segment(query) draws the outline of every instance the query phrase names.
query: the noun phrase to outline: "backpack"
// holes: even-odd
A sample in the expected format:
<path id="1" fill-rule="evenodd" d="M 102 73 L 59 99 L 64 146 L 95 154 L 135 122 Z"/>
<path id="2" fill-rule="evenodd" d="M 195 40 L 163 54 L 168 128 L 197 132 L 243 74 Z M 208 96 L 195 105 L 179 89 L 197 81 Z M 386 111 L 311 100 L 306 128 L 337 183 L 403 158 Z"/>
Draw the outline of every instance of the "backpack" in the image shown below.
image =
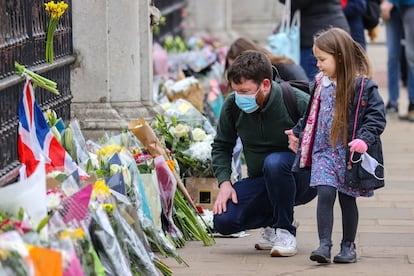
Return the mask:
<path id="1" fill-rule="evenodd" d="M 364 27 L 366 30 L 370 30 L 374 28 L 379 24 L 380 18 L 380 0 L 367 0 L 366 2 L 367 4 L 366 11 L 364 15 L 363 16 L 363 21 Z"/>
<path id="2" fill-rule="evenodd" d="M 272 65 L 273 75 L 273 80 L 279 84 L 281 88 L 282 92 L 282 96 L 289 115 L 294 123 L 295 123 L 302 117 L 297 107 L 296 93 L 293 88 L 293 87 L 298 89 L 310 95 L 310 88 L 309 81 L 301 80 L 293 80 L 285 81 L 280 78 L 276 68 Z M 233 106 L 232 115 L 235 122 L 239 116 L 240 110 L 234 102 Z"/>
<path id="3" fill-rule="evenodd" d="M 293 88 L 293 87 L 298 89 L 308 94 L 310 94 L 309 82 L 307 81 L 291 80 L 289 81 L 277 80 L 275 81 L 280 85 L 282 92 L 284 103 L 291 118 L 295 124 L 301 117 L 301 115 L 297 107 L 296 93 Z"/>

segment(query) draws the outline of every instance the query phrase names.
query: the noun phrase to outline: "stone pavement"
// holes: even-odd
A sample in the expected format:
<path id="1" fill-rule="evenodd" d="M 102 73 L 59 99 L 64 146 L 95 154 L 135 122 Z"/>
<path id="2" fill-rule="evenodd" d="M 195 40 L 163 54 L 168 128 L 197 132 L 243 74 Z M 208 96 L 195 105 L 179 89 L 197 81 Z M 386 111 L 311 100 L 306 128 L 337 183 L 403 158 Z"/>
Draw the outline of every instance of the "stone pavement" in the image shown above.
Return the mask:
<path id="1" fill-rule="evenodd" d="M 188 242 L 184 248 L 178 249 L 178 253 L 185 259 L 189 267 L 177 264 L 172 258 L 165 259 L 172 269 L 175 275 L 328 275 L 414 275 L 414 142 L 414 123 L 400 121 L 396 115 L 387 117 L 388 121 L 386 129 L 382 137 L 383 141 L 386 172 L 386 181 L 385 188 L 376 191 L 374 197 L 368 198 L 359 198 L 358 202 L 360 219 L 356 241 L 358 254 L 358 262 L 354 264 L 339 264 L 319 265 L 309 260 L 309 253 L 316 248 L 318 244 L 316 221 L 316 200 L 304 206 L 296 207 L 295 218 L 301 222 L 297 233 L 298 255 L 291 257 L 271 258 L 268 251 L 258 251 L 254 249 L 254 244 L 259 238 L 259 230 L 245 231 L 250 235 L 242 238 L 216 238 L 216 245 L 208 247 L 203 246 L 201 242 Z M 385 102 L 387 101 L 386 79 L 386 50 L 383 30 L 382 28 L 378 42 L 369 44 L 368 52 L 375 70 L 374 79 L 380 84 L 380 90 Z M 341 217 L 338 202 L 336 202 L 332 255 L 338 253 L 341 237 Z M 400 99 L 400 112 L 407 110 L 407 95 L 406 90 L 402 88 Z"/>

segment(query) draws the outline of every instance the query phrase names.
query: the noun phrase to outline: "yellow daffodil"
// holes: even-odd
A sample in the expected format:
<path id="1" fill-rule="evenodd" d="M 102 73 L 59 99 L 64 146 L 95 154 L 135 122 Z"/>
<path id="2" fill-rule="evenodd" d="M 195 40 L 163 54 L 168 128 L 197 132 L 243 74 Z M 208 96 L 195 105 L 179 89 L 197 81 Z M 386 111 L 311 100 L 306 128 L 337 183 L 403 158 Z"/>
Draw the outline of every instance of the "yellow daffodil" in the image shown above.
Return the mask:
<path id="1" fill-rule="evenodd" d="M 75 229 L 67 230 L 63 231 L 60 235 L 60 239 L 63 239 L 69 237 L 72 241 L 79 240 L 80 240 L 84 239 L 85 235 L 84 230 L 83 232 L 82 228 L 77 228 Z"/>
<path id="2" fill-rule="evenodd" d="M 101 179 L 95 182 L 92 193 L 94 197 L 96 197 L 104 199 L 110 196 L 110 187 L 105 184 L 105 180 Z"/>
<path id="3" fill-rule="evenodd" d="M 4 260 L 3 261 L 7 259 L 10 255 L 10 251 L 5 249 L 0 249 L 0 260 Z"/>
<path id="4" fill-rule="evenodd" d="M 100 149 L 97 153 L 97 155 L 102 156 L 110 157 L 114 154 L 120 152 L 122 150 L 122 146 L 117 145 L 113 144 L 110 144 Z"/>
<path id="5" fill-rule="evenodd" d="M 50 16 L 48 24 L 48 26 L 46 44 L 46 61 L 50 63 L 53 63 L 54 58 L 53 47 L 53 38 L 58 22 L 60 18 L 64 13 L 68 7 L 68 4 L 62 1 L 58 2 L 50 1 L 47 3 L 45 3 L 45 9 L 49 15 Z"/>
<path id="6" fill-rule="evenodd" d="M 113 204 L 102 204 L 102 207 L 108 215 L 112 215 L 112 213 L 114 209 L 114 208 Z"/>

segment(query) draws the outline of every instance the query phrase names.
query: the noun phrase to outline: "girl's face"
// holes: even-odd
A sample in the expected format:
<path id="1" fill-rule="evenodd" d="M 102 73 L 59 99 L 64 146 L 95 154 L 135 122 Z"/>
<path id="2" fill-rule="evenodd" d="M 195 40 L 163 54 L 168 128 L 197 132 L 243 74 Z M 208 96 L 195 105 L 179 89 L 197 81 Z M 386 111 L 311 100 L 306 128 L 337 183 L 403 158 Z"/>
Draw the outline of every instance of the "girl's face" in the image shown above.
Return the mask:
<path id="1" fill-rule="evenodd" d="M 332 80 L 336 80 L 336 62 L 334 56 L 330 54 L 319 49 L 318 47 L 314 46 L 313 49 L 314 56 L 316 57 L 317 61 L 317 66 L 321 72 Z"/>

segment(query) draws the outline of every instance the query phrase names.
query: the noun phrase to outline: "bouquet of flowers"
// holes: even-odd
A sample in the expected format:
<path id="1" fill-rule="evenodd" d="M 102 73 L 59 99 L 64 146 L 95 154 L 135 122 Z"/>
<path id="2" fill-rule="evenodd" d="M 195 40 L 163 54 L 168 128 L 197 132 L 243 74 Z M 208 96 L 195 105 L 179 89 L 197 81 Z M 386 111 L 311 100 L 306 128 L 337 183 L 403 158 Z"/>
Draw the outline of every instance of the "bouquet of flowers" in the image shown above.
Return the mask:
<path id="1" fill-rule="evenodd" d="M 0 231 L 0 275 L 34 275 L 33 268 L 29 255 L 28 251 L 24 244 L 23 238 L 19 235 L 17 231 L 8 231 L 4 233 Z"/>
<path id="2" fill-rule="evenodd" d="M 194 108 L 191 104 L 181 98 L 172 105 L 167 107 L 165 113 L 157 115 L 152 123 L 152 126 L 156 132 L 164 141 L 167 147 L 170 148 L 178 162 L 182 176 L 208 177 L 212 177 L 213 175 L 211 160 L 211 146 L 215 133 L 214 129 L 205 117 Z"/>
<path id="3" fill-rule="evenodd" d="M 152 128 L 148 125 L 144 119 L 140 118 L 139 120 L 130 122 L 129 129 L 144 145 L 154 158 L 155 168 L 159 185 L 160 196 L 163 202 L 163 208 L 168 219 L 169 227 L 169 233 L 171 238 L 175 237 L 174 242 L 177 247 L 181 247 L 182 235 L 182 231 L 185 231 L 184 241 L 194 239 L 201 240 L 206 245 L 214 244 L 214 240 L 210 237 L 198 222 L 195 217 L 196 206 L 184 185 L 176 172 L 175 162 L 171 158 L 171 156 L 156 136 Z M 181 233 L 175 231 L 175 222 L 179 222 L 181 227 Z M 179 214 L 187 218 L 178 221 Z M 172 199 L 174 202 L 172 206 Z"/>

